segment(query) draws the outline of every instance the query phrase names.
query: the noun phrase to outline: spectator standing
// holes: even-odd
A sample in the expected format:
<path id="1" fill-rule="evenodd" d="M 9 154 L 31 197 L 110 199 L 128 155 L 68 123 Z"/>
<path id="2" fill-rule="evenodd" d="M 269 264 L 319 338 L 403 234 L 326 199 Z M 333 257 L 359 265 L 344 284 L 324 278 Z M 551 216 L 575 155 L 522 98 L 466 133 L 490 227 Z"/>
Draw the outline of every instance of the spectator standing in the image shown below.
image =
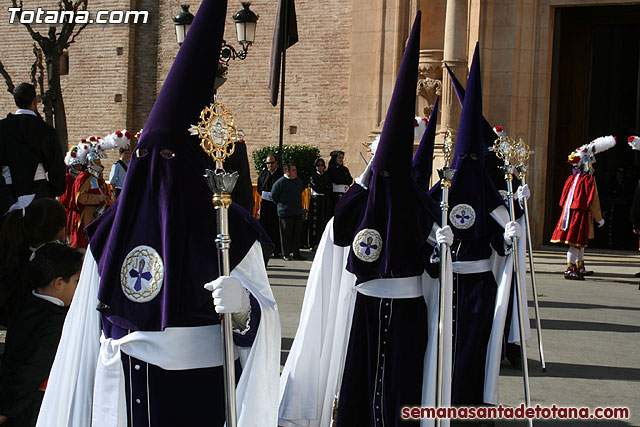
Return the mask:
<path id="1" fill-rule="evenodd" d="M 6 215 L 5 221 L 0 232 L 0 324 L 7 326 L 12 313 L 27 290 L 24 284 L 28 282 L 27 271 L 28 261 L 32 254 L 37 248 L 45 243 L 64 238 L 66 219 L 65 210 L 61 203 L 55 200 L 45 198 L 34 201 L 24 209 L 15 210 Z"/>
<path id="2" fill-rule="evenodd" d="M 266 158 L 266 169 L 261 172 L 258 178 L 257 190 L 261 195 L 262 199 L 260 209 L 260 222 L 275 246 L 273 256 L 278 258 L 281 254 L 281 249 L 279 225 L 279 219 L 276 205 L 272 198 L 271 193 L 274 183 L 282 177 L 283 173 L 277 162 L 275 155 L 269 154 Z"/>
<path id="3" fill-rule="evenodd" d="M 349 188 L 349 186 L 354 182 L 348 168 L 344 164 L 344 152 L 337 150 L 330 153 L 331 159 L 330 159 L 327 171 L 332 182 L 331 205 L 330 216 L 333 216 L 333 212 L 337 203 L 344 194 Z"/>
<path id="4" fill-rule="evenodd" d="M 0 369 L 0 424 L 6 421 L 6 425 L 30 427 L 35 426 L 49 375 L 56 353 L 66 315 L 77 285 L 83 258 L 82 252 L 60 243 L 46 243 L 34 253 L 33 260 L 29 262 L 30 284 L 33 290 L 26 296 L 15 313 L 7 333 L 6 345 Z"/>
<path id="5" fill-rule="evenodd" d="M 74 183 L 75 204 L 78 210 L 78 224 L 71 234 L 71 245 L 83 248 L 87 248 L 88 244 L 84 231 L 86 226 L 90 224 L 93 220 L 103 213 L 104 211 L 112 202 L 102 175 L 104 168 L 102 165 L 101 160 L 96 152 L 90 152 L 87 156 L 87 170 L 78 175 Z"/>
<path id="6" fill-rule="evenodd" d="M 302 182 L 297 176 L 297 169 L 296 165 L 289 163 L 284 166 L 284 176 L 277 180 L 272 188 L 271 195 L 273 200 L 277 205 L 277 212 L 279 219 L 283 259 L 288 260 L 306 260 L 299 252 L 303 210 L 302 205 L 302 193 L 304 186 Z"/>
<path id="7" fill-rule="evenodd" d="M 310 179 L 311 197 L 309 215 L 309 243 L 313 250 L 317 248 L 325 227 L 330 217 L 330 213 L 329 198 L 332 192 L 332 186 L 331 179 L 325 171 L 326 167 L 324 159 L 318 158 L 315 163 L 315 170 Z"/>
<path id="8" fill-rule="evenodd" d="M 109 178 L 109 182 L 114 190 L 114 195 L 116 199 L 122 190 L 122 188 L 131 157 L 131 153 L 127 147 L 120 147 L 119 149 L 120 159 L 116 162 L 112 166 Z"/>
<path id="9" fill-rule="evenodd" d="M 22 83 L 15 87 L 13 94 L 18 109 L 15 114 L 10 114 L 4 119 L 0 121 L 0 168 L 7 187 L 15 199 L 22 195 L 35 194 L 37 198 L 57 197 L 65 192 L 65 165 L 63 159 L 64 154 L 55 134 L 54 129 L 37 114 L 37 102 L 35 89 L 33 85 L 26 83 Z"/>

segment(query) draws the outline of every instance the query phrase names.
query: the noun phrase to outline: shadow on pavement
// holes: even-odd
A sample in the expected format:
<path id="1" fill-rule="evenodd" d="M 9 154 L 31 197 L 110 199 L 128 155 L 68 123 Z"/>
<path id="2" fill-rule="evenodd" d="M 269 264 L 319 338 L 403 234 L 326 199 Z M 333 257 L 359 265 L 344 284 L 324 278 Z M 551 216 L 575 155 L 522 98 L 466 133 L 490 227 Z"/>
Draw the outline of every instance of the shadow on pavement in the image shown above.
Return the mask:
<path id="1" fill-rule="evenodd" d="M 640 311 L 640 307 L 618 306 L 614 306 L 595 304 L 579 303 L 567 302 L 551 301 L 539 300 L 539 307 L 548 308 L 557 308 L 580 309 L 602 309 L 625 310 Z M 529 307 L 533 307 L 533 300 L 528 300 Z"/>
<path id="2" fill-rule="evenodd" d="M 534 377 L 575 378 L 603 380 L 634 381 L 640 381 L 640 368 L 635 368 L 595 365 L 574 364 L 546 361 L 546 372 L 542 372 L 539 368 L 540 362 L 528 358 L 529 376 Z M 500 371 L 500 375 L 512 377 L 518 377 L 522 376 L 521 371 L 504 365 Z"/>
<path id="3" fill-rule="evenodd" d="M 632 333 L 636 333 L 640 332 L 640 326 L 618 324 L 599 322 L 591 322 L 581 321 L 546 319 L 541 319 L 541 325 L 543 330 L 556 330 L 579 331 L 592 331 L 611 332 Z M 530 319 L 530 325 L 532 329 L 536 327 L 535 319 Z"/>

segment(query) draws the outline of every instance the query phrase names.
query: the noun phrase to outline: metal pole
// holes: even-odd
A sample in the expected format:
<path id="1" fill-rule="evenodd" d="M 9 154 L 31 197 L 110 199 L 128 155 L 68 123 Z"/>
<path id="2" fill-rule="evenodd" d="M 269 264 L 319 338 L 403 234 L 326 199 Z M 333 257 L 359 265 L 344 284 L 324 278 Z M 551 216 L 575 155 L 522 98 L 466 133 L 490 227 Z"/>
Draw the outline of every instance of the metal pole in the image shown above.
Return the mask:
<path id="1" fill-rule="evenodd" d="M 444 355 L 444 322 L 446 285 L 445 278 L 447 274 L 446 263 L 447 265 L 448 248 L 446 243 L 440 244 L 440 264 L 439 287 L 438 322 L 438 342 L 436 366 L 436 410 L 442 406 L 443 389 Z M 441 201 L 441 226 L 444 227 L 448 224 L 448 207 L 449 190 L 451 186 L 451 182 L 456 170 L 449 167 L 450 160 L 454 149 L 455 144 L 447 125 L 443 146 L 445 161 L 444 167 L 438 170 L 442 192 Z M 435 427 L 441 427 L 441 419 L 436 416 L 435 421 Z"/>
<path id="2" fill-rule="evenodd" d="M 283 8 L 283 16 L 284 20 L 282 40 L 283 45 L 282 49 L 281 68 L 281 82 L 280 93 L 281 97 L 280 102 L 279 144 L 278 159 L 278 165 L 282 168 L 283 146 L 284 120 L 284 110 L 285 88 L 286 60 L 286 53 L 288 46 L 289 39 L 288 38 L 288 0 L 282 0 Z"/>
<path id="3" fill-rule="evenodd" d="M 530 223 L 527 200 L 525 198 L 523 207 L 524 207 L 525 222 L 527 235 L 529 258 L 529 262 L 531 278 L 534 307 L 539 351 L 541 363 L 542 371 L 546 373 L 546 365 L 544 356 L 541 324 L 539 312 L 539 308 L 535 276 L 535 272 L 533 256 L 533 250 L 531 238 Z M 526 179 L 525 174 L 521 171 L 520 176 L 522 186 L 526 185 Z"/>
<path id="4" fill-rule="evenodd" d="M 231 272 L 230 255 L 231 238 L 229 234 L 229 220 L 228 211 L 232 202 L 231 194 L 238 180 L 238 172 L 224 172 L 224 161 L 228 156 L 232 155 L 235 148 L 235 143 L 241 135 L 233 124 L 235 120 L 232 113 L 225 108 L 221 103 L 217 103 L 204 108 L 201 113 L 201 121 L 196 125 L 191 125 L 189 130 L 192 135 L 197 135 L 201 141 L 200 145 L 204 152 L 214 159 L 216 170 L 205 169 L 205 179 L 213 194 L 212 202 L 216 211 L 217 227 L 218 233 L 215 240 L 218 254 L 219 275 L 229 276 Z M 224 380 L 226 427 L 237 427 L 237 415 L 235 375 L 235 362 L 233 342 L 232 313 L 223 313 L 221 317 L 222 342 L 224 355 L 223 374 Z M 225 124 L 226 132 L 221 133 L 218 128 L 222 120 Z"/>
<path id="5" fill-rule="evenodd" d="M 514 271 L 516 279 L 516 296 L 520 338 L 520 342 L 524 387 L 525 401 L 526 407 L 531 407 L 527 356 L 526 351 L 526 346 L 524 320 L 523 304 L 520 284 L 519 265 L 518 240 L 515 236 L 512 240 L 514 267 Z M 513 171 L 513 166 L 505 165 L 505 179 L 507 183 L 508 201 L 510 219 L 512 222 L 515 218 L 515 213 L 513 195 L 512 177 Z M 533 426 L 533 419 L 528 419 L 529 426 Z"/>
<path id="6" fill-rule="evenodd" d="M 437 361 L 436 384 L 436 409 L 442 407 L 443 381 L 444 339 L 444 323 L 445 301 L 445 278 L 447 273 L 446 268 L 446 259 L 448 252 L 447 243 L 441 243 L 440 248 L 439 305 L 438 310 L 438 344 Z M 450 185 L 450 181 L 442 180 L 441 185 L 442 190 L 441 211 L 442 215 L 441 220 L 442 227 L 447 226 L 448 208 L 448 193 Z M 440 427 L 441 423 L 441 419 L 436 416 L 435 421 L 436 427 Z"/>
<path id="7" fill-rule="evenodd" d="M 232 313 L 224 313 L 221 318 L 222 335 L 223 339 L 224 361 L 223 365 L 225 394 L 226 427 L 237 427 L 236 393 L 235 386 L 235 363 L 233 343 L 232 318 Z M 219 256 L 219 264 L 220 274 L 226 276 L 230 276 L 230 263 L 229 252 L 231 241 L 229 231 L 228 210 L 231 203 L 231 194 L 226 193 L 214 193 L 213 201 L 217 214 L 218 234 L 216 240 L 216 244 Z M 222 168 L 221 163 L 216 167 Z"/>

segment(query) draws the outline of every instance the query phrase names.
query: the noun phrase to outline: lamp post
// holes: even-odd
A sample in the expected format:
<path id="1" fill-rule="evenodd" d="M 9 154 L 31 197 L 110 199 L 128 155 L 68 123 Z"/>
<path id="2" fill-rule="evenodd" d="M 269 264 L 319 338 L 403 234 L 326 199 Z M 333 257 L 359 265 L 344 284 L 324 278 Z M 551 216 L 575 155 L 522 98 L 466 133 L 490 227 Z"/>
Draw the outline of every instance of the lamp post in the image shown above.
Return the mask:
<path id="1" fill-rule="evenodd" d="M 189 12 L 189 5 L 181 5 L 182 10 L 173 18 L 174 25 L 175 23 L 175 28 L 177 43 L 180 46 L 183 42 L 186 36 L 188 30 L 195 16 Z"/>
<path id="2" fill-rule="evenodd" d="M 242 2 L 242 9 L 234 14 L 233 17 L 235 23 L 238 43 L 242 46 L 242 50 L 237 50 L 223 39 L 219 59 L 218 68 L 216 71 L 216 79 L 214 87 L 214 100 L 217 89 L 226 81 L 225 76 L 229 61 L 233 59 L 237 59 L 244 60 L 247 56 L 249 46 L 253 44 L 255 37 L 257 22 L 259 16 L 249 9 L 251 2 Z M 189 5 L 182 5 L 182 10 L 172 19 L 175 25 L 176 39 L 179 46 L 183 43 L 189 28 L 195 16 L 189 12 Z"/>
<path id="3" fill-rule="evenodd" d="M 242 50 L 238 51 L 232 46 L 227 44 L 225 40 L 223 40 L 220 55 L 220 62 L 226 64 L 232 59 L 238 59 L 243 60 L 246 58 L 249 46 L 252 45 L 255 38 L 255 34 L 258 17 L 254 12 L 249 9 L 250 2 L 242 2 L 242 9 L 234 14 L 233 18 L 235 23 L 238 43 L 242 46 Z"/>

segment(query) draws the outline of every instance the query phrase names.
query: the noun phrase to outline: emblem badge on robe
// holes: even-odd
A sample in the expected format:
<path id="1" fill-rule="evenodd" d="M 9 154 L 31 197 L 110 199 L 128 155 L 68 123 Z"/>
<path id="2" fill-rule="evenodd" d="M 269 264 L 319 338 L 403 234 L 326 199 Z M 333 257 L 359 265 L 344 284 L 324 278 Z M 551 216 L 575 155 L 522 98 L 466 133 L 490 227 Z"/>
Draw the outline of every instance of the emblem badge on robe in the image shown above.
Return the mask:
<path id="1" fill-rule="evenodd" d="M 376 230 L 370 229 L 362 229 L 355 237 L 352 246 L 353 251 L 357 258 L 366 262 L 374 262 L 379 258 L 382 248 L 382 239 L 380 234 Z"/>
<path id="2" fill-rule="evenodd" d="M 466 204 L 458 204 L 450 211 L 449 218 L 453 226 L 459 229 L 467 229 L 473 226 L 476 219 L 476 215 L 474 209 L 470 205 Z"/>
<path id="3" fill-rule="evenodd" d="M 122 290 L 126 297 L 132 301 L 139 303 L 144 303 L 153 300 L 161 290 L 164 276 L 164 267 L 162 259 L 154 248 L 142 245 L 131 250 L 124 260 L 121 270 L 121 282 Z"/>

